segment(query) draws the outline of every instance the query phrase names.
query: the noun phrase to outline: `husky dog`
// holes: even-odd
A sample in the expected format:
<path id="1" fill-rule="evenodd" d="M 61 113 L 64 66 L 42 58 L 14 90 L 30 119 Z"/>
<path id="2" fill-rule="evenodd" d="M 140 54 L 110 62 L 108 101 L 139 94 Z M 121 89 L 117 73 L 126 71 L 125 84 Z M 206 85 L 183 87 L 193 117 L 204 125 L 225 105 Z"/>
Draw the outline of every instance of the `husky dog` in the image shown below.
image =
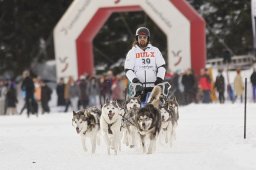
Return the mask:
<path id="1" fill-rule="evenodd" d="M 73 113 L 72 124 L 76 129 L 77 135 L 78 133 L 81 137 L 81 140 L 84 151 L 87 151 L 86 142 L 86 137 L 90 138 L 92 148 L 91 153 L 95 153 L 96 147 L 96 143 L 97 135 L 100 129 L 99 120 L 99 119 L 101 112 L 98 108 L 94 107 L 89 108 L 85 109 L 75 112 L 74 110 Z"/>
<path id="2" fill-rule="evenodd" d="M 161 96 L 160 99 L 161 106 L 167 106 L 169 110 L 170 109 L 174 109 L 175 111 L 175 115 L 174 115 L 176 120 L 178 121 L 179 117 L 179 105 L 177 101 L 175 96 L 174 96 L 170 98 L 164 97 L 166 96 Z"/>
<path id="3" fill-rule="evenodd" d="M 165 142 L 167 143 L 169 142 L 171 147 L 173 139 L 177 138 L 176 137 L 176 128 L 178 124 L 179 115 L 179 111 L 178 107 L 179 107 L 178 103 L 175 97 L 175 96 L 171 98 L 162 98 L 162 105 L 160 108 L 161 115 L 162 119 L 161 136 L 165 138 Z"/>
<path id="4" fill-rule="evenodd" d="M 161 126 L 161 115 L 159 109 L 158 110 L 161 92 L 161 88 L 159 86 L 155 86 L 148 100 L 148 102 L 144 108 L 139 109 L 135 119 L 136 125 L 139 132 L 142 148 L 143 146 L 143 152 L 149 154 L 153 153 L 155 149 L 156 145 L 156 139 L 159 133 Z"/>
<path id="5" fill-rule="evenodd" d="M 169 109 L 174 109 L 175 116 L 174 114 L 175 117 L 175 120 L 178 121 L 179 117 L 179 108 L 178 110 L 179 106 L 179 105 L 177 101 L 175 96 L 171 98 L 166 100 L 166 104 Z"/>
<path id="6" fill-rule="evenodd" d="M 140 96 L 136 97 L 133 97 L 129 98 L 126 102 L 126 108 L 128 111 L 134 108 L 140 108 L 141 104 Z"/>
<path id="7" fill-rule="evenodd" d="M 121 130 L 120 132 L 121 126 L 121 122 L 122 116 L 120 115 L 124 114 L 123 110 L 120 107 L 116 101 L 111 101 L 107 100 L 105 104 L 103 105 L 102 110 L 102 114 L 100 118 L 101 132 L 102 130 L 103 137 L 107 145 L 107 151 L 109 155 L 110 153 L 110 148 L 112 148 L 113 149 L 115 154 L 117 154 L 118 149 L 120 149 L 120 140 Z"/>
<path id="8" fill-rule="evenodd" d="M 140 108 L 141 104 L 140 97 L 130 97 L 126 102 L 126 111 L 123 117 L 122 118 L 122 123 L 123 139 L 123 143 L 127 145 L 125 146 L 130 146 L 130 148 L 133 148 L 135 145 L 136 139 L 137 129 L 135 125 L 135 116 Z"/>
<path id="9" fill-rule="evenodd" d="M 170 107 L 166 104 L 165 105 L 160 107 L 161 119 L 161 123 L 160 136 L 159 134 L 160 139 L 163 139 L 167 144 L 169 141 L 170 146 L 172 146 L 173 136 L 175 132 L 175 129 L 177 121 L 175 116 L 175 112 L 174 108 Z"/>
<path id="10" fill-rule="evenodd" d="M 179 105 L 176 99 L 176 97 L 174 97 L 172 98 L 167 100 L 167 105 L 169 109 L 169 110 L 173 110 L 174 114 L 173 121 L 172 120 L 173 126 L 172 134 L 175 140 L 176 136 L 176 127 L 178 126 L 179 114 Z"/>

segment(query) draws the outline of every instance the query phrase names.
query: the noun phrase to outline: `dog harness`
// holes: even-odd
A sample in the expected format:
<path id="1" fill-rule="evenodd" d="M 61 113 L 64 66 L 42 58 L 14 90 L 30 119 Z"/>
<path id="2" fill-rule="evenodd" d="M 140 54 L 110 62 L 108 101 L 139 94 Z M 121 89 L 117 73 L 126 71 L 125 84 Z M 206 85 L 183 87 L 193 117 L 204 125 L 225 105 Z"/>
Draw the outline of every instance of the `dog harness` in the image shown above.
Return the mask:
<path id="1" fill-rule="evenodd" d="M 114 122 L 110 124 L 108 124 L 106 120 L 105 120 L 103 116 L 103 120 L 107 123 L 108 127 L 108 134 L 113 134 L 113 131 L 111 130 L 111 126 L 117 122 L 117 120 Z"/>
<path id="2" fill-rule="evenodd" d="M 112 129 L 111 131 L 111 126 L 114 124 L 112 123 L 113 124 L 108 124 L 108 132 L 109 134 L 113 134 Z"/>

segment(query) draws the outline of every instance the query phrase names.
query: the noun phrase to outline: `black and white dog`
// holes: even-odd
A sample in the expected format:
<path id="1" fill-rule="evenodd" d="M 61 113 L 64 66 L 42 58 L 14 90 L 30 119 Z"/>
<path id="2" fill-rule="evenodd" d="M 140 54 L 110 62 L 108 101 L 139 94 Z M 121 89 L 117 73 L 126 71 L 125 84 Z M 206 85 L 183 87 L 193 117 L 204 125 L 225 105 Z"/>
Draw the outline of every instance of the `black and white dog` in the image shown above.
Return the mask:
<path id="1" fill-rule="evenodd" d="M 173 110 L 174 114 L 172 121 L 173 122 L 173 126 L 172 135 L 175 140 L 176 136 L 176 129 L 178 125 L 179 115 L 179 105 L 176 99 L 176 97 L 173 97 L 167 100 L 167 105 L 170 110 Z"/>
<path id="2" fill-rule="evenodd" d="M 149 96 L 148 102 L 144 108 L 140 108 L 135 118 L 136 126 L 138 130 L 141 141 L 141 145 L 144 153 L 150 154 L 154 152 L 156 147 L 156 140 L 160 130 L 161 126 L 161 115 L 159 109 L 159 104 L 161 92 L 161 88 L 159 86 L 155 86 L 152 91 L 150 97 Z"/>
<path id="3" fill-rule="evenodd" d="M 171 97 L 173 98 L 162 98 L 162 105 L 160 106 L 160 110 L 162 123 L 161 127 L 160 136 L 161 141 L 165 141 L 165 143 L 169 143 L 171 147 L 172 145 L 173 139 L 177 138 L 176 137 L 176 128 L 178 124 L 179 115 L 179 111 L 178 107 L 179 107 L 178 103 L 175 97 Z"/>
<path id="4" fill-rule="evenodd" d="M 117 154 L 117 151 L 120 149 L 121 145 L 120 141 L 121 139 L 121 125 L 122 115 L 124 115 L 124 110 L 121 108 L 120 107 L 116 101 L 111 101 L 107 100 L 105 104 L 103 105 L 102 109 L 102 113 L 100 119 L 101 130 L 102 132 L 103 138 L 107 145 L 107 153 L 110 154 L 110 149 L 113 149 L 115 154 Z"/>
<path id="5" fill-rule="evenodd" d="M 175 110 L 172 108 L 170 108 L 166 105 L 160 107 L 161 119 L 161 128 L 159 137 L 160 141 L 165 141 L 163 142 L 168 143 L 172 146 L 173 137 L 176 123 L 175 116 Z"/>
<path id="6" fill-rule="evenodd" d="M 73 113 L 72 124 L 75 128 L 78 135 L 79 134 L 81 136 L 81 140 L 84 151 L 87 151 L 86 143 L 86 139 L 87 137 L 90 138 L 91 144 L 91 153 L 95 153 L 96 147 L 97 136 L 100 129 L 99 119 L 101 114 L 101 112 L 98 108 L 94 107 L 90 107 L 76 112 L 74 110 Z"/>
<path id="7" fill-rule="evenodd" d="M 135 117 L 141 106 L 141 104 L 140 97 L 130 97 L 126 102 L 125 106 L 126 110 L 126 111 L 123 117 L 122 118 L 122 125 L 123 139 L 123 143 L 130 147 L 131 148 L 133 148 L 136 144 L 136 139 L 138 131 L 136 125 L 135 121 Z"/>

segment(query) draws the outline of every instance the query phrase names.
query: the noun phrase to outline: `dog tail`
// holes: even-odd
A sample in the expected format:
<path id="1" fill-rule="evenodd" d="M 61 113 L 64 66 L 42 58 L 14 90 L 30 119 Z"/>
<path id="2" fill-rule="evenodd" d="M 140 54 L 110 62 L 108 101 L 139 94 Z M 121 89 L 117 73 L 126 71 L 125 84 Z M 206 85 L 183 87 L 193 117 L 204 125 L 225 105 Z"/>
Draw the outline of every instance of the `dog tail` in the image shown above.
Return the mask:
<path id="1" fill-rule="evenodd" d="M 160 97 L 162 92 L 162 90 L 160 86 L 155 86 L 152 91 L 148 99 L 147 103 L 148 103 L 152 104 L 155 108 L 159 108 Z"/>

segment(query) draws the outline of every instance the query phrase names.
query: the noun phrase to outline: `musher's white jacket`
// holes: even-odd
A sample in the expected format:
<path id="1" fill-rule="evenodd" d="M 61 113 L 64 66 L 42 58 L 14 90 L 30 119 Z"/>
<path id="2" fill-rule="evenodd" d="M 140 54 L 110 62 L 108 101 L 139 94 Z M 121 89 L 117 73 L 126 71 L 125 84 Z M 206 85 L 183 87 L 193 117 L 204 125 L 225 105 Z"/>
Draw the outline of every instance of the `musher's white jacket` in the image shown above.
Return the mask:
<path id="1" fill-rule="evenodd" d="M 161 53 L 158 48 L 153 46 L 150 44 L 148 44 L 144 52 L 139 46 L 135 45 L 128 53 L 125 61 L 124 68 L 126 72 L 126 75 L 131 82 L 135 77 L 139 79 L 143 84 L 144 86 L 146 82 L 146 87 L 153 87 L 157 77 L 158 77 L 164 80 L 164 78 L 166 70 L 164 66 L 165 66 L 165 61 Z"/>

